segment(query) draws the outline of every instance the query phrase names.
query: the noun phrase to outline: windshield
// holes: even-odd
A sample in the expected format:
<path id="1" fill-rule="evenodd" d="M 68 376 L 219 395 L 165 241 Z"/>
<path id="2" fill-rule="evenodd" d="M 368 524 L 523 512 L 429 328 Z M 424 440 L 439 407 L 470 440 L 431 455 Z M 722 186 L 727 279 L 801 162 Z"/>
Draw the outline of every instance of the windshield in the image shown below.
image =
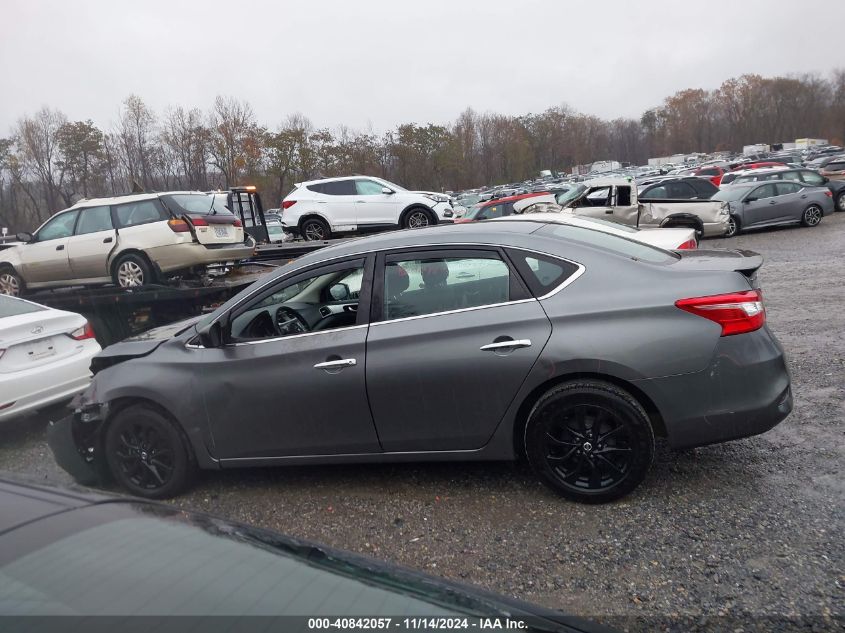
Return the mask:
<path id="1" fill-rule="evenodd" d="M 469 207 L 479 202 L 481 199 L 480 195 L 473 195 L 461 197 L 457 199 L 456 204 L 466 207 Z"/>
<path id="2" fill-rule="evenodd" d="M 728 188 L 721 189 L 709 199 L 713 200 L 727 202 L 735 201 L 739 200 L 749 191 L 749 187 L 746 187 L 735 185 Z"/>
<path id="3" fill-rule="evenodd" d="M 186 214 L 195 215 L 216 215 L 221 214 L 232 215 L 231 211 L 225 206 L 225 196 L 202 194 L 174 194 L 161 196 L 161 198 L 170 209 L 178 215 Z"/>
<path id="4" fill-rule="evenodd" d="M 580 184 L 569 190 L 556 195 L 556 200 L 559 205 L 564 206 L 580 197 L 587 189 L 586 185 Z"/>
<path id="5" fill-rule="evenodd" d="M 23 314 L 45 311 L 45 307 L 27 301 L 3 295 L 0 295 L 0 318 L 15 316 Z M 0 357 L 2 357 L 2 352 L 0 352 Z"/>

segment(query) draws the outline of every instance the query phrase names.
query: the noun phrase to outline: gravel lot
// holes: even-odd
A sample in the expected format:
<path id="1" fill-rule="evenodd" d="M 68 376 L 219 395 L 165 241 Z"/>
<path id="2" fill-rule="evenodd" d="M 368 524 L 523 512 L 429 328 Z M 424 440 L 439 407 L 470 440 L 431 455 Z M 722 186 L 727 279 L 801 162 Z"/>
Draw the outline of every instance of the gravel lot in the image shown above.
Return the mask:
<path id="1" fill-rule="evenodd" d="M 505 463 L 314 467 L 204 473 L 196 489 L 174 503 L 385 559 L 584 616 L 599 618 L 623 629 L 640 617 L 695 616 L 730 631 L 755 619 L 773 629 L 797 629 L 796 616 L 811 617 L 815 631 L 834 627 L 845 612 L 845 543 L 843 538 L 845 493 L 845 212 L 826 217 L 820 227 L 773 230 L 703 244 L 747 248 L 767 257 L 760 276 L 767 303 L 769 324 L 786 349 L 792 370 L 796 409 L 786 421 L 764 436 L 680 453 L 661 447 L 649 477 L 632 496 L 611 505 L 589 507 L 563 501 L 536 482 L 526 465 Z M 0 438 L 0 469 L 25 473 L 46 481 L 70 483 L 69 477 L 55 465 L 44 440 L 45 415 L 4 424 Z"/>

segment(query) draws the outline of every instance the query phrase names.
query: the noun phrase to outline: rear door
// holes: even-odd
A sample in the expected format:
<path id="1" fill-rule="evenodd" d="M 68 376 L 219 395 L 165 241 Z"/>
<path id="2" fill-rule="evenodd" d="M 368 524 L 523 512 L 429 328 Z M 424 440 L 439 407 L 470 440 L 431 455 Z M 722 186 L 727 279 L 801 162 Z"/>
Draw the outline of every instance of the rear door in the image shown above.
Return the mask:
<path id="1" fill-rule="evenodd" d="M 808 195 L 803 185 L 795 182 L 784 181 L 776 183 L 777 201 L 776 208 L 778 213 L 777 218 L 778 221 L 800 221 L 802 217 L 804 208 L 809 204 Z"/>
<path id="2" fill-rule="evenodd" d="M 69 267 L 67 246 L 69 240 L 73 233 L 79 210 L 70 210 L 54 216 L 36 232 L 34 241 L 25 244 L 20 247 L 21 269 L 25 282 L 30 283 L 65 281 L 72 279 L 72 272 Z"/>
<path id="3" fill-rule="evenodd" d="M 109 205 L 81 209 L 74 236 L 69 239 L 67 245 L 68 261 L 75 279 L 109 278 L 108 263 L 109 255 L 116 244 L 116 235 Z"/>
<path id="4" fill-rule="evenodd" d="M 327 216 L 330 220 L 331 229 L 335 231 L 353 231 L 357 229 L 358 221 L 358 208 L 366 205 L 356 203 L 358 197 L 354 179 L 325 182 L 321 185 L 322 191 L 325 195 L 326 205 L 328 207 Z"/>
<path id="5" fill-rule="evenodd" d="M 377 267 L 367 348 L 366 377 L 370 407 L 384 451 L 431 451 L 481 448 L 486 445 L 550 336 L 551 325 L 539 303 L 529 293 L 511 265 L 497 248 L 471 248 L 463 249 L 429 249 L 380 255 Z"/>

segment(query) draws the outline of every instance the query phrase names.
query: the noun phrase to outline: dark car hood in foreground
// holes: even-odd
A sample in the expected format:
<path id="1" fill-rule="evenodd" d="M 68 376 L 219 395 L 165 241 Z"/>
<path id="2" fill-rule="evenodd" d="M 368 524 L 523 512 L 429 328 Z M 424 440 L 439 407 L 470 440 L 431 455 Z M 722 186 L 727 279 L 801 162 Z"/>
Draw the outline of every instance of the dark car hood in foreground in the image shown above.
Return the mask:
<path id="1" fill-rule="evenodd" d="M 92 359 L 91 368 L 94 374 L 108 367 L 123 361 L 148 355 L 166 341 L 194 326 L 202 317 L 198 316 L 148 330 L 140 334 L 128 338 L 107 347 L 99 353 Z"/>
<path id="2" fill-rule="evenodd" d="M 18 614 L 21 610 L 28 615 L 184 615 L 193 610 L 199 615 L 274 616 L 311 614 L 326 616 L 326 609 L 371 616 L 471 617 L 486 617 L 525 621 L 531 631 L 611 631 L 606 627 L 479 589 L 430 576 L 387 563 L 212 517 L 150 502 L 23 483 L 0 477 L 0 505 L 5 511 L 0 536 L 0 610 L 0 616 Z M 22 590 L 30 598 L 22 604 L 17 597 Z M 85 591 L 89 584 L 98 591 Z"/>

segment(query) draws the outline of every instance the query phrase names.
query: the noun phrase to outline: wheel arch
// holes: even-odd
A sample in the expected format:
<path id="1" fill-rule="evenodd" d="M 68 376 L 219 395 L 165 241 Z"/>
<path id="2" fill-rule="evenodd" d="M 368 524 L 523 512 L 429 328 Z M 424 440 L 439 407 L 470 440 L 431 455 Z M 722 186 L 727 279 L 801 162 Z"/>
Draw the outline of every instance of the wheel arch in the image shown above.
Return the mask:
<path id="1" fill-rule="evenodd" d="M 305 221 L 312 219 L 319 219 L 325 222 L 331 230 L 332 225 L 329 219 L 323 214 L 317 211 L 305 211 L 299 218 L 297 222 L 297 227 L 301 228 Z"/>
<path id="2" fill-rule="evenodd" d="M 437 215 L 432 208 L 421 202 L 415 202 L 406 206 L 400 213 L 398 221 L 400 226 L 403 226 L 407 214 L 416 209 L 424 210 L 429 216 L 433 224 L 437 224 L 438 220 Z"/>
<path id="3" fill-rule="evenodd" d="M 666 228 L 675 226 L 682 227 L 691 227 L 698 231 L 703 233 L 704 226 L 700 217 L 690 213 L 676 213 L 666 217 L 661 221 L 660 226 Z"/>
<path id="4" fill-rule="evenodd" d="M 575 380 L 595 380 L 609 383 L 627 391 L 634 397 L 645 410 L 650 419 L 655 436 L 666 438 L 668 434 L 664 419 L 654 402 L 645 392 L 630 381 L 612 375 L 595 372 L 572 372 L 554 377 L 538 385 L 524 398 L 517 411 L 513 428 L 513 446 L 514 454 L 520 458 L 525 458 L 525 452 L 523 439 L 530 412 L 533 407 L 547 391 L 563 383 Z"/>
<path id="5" fill-rule="evenodd" d="M 108 268 L 110 276 L 113 278 L 115 274 L 115 268 L 118 262 L 124 257 L 128 255 L 136 255 L 141 257 L 146 261 L 154 275 L 158 275 L 161 272 L 156 264 L 154 263 L 146 252 L 138 248 L 133 247 L 122 250 L 111 255 Z"/>

